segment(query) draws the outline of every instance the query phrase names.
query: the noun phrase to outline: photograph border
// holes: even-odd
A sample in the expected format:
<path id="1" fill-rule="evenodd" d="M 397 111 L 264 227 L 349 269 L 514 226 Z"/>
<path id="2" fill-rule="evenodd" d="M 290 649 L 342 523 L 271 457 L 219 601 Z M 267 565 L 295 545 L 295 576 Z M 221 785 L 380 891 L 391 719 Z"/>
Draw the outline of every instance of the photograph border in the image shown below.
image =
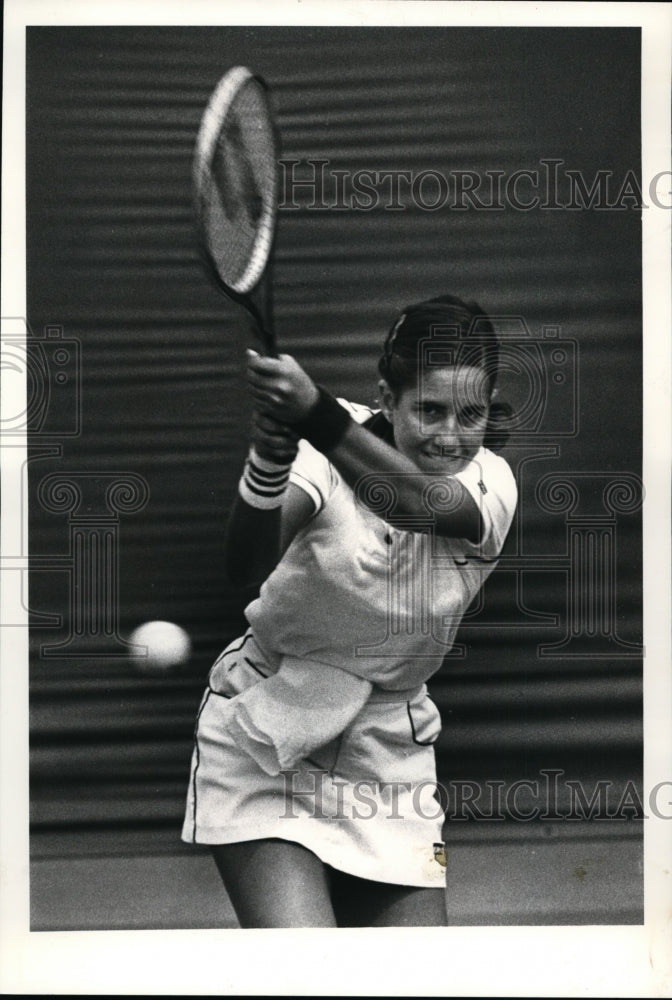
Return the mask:
<path id="1" fill-rule="evenodd" d="M 28 790 L 28 627 L 5 626 L 0 616 L 0 817 L 0 872 L 0 987 L 3 993 L 74 994 L 264 995 L 669 996 L 672 991 L 672 839 L 667 819 L 649 814 L 644 824 L 645 919 L 643 926 L 565 927 L 400 928 L 356 930 L 31 932 L 29 911 Z M 602 26 L 637 26 L 642 28 L 642 176 L 646 190 L 647 179 L 670 169 L 670 105 L 672 5 L 641 3 L 468 3 L 371 0 L 332 3 L 295 0 L 240 5 L 216 0 L 195 0 L 189 5 L 151 0 L 87 3 L 76 0 L 6 0 L 4 13 L 2 229 L 2 316 L 26 316 L 25 167 L 25 29 L 27 25 L 325 25 Z M 670 209 L 646 199 L 643 214 L 644 390 L 643 470 L 644 606 L 644 790 L 672 780 L 670 596 L 670 470 L 672 463 L 670 404 L 671 294 Z M 2 444 L 2 552 L 26 529 L 26 512 L 12 487 L 26 457 L 26 441 L 14 435 Z M 20 596 L 10 590 L 24 574 L 2 573 L 0 611 L 21 606 Z M 2 393 L 2 414 L 23 412 L 13 379 L 11 395 Z"/>

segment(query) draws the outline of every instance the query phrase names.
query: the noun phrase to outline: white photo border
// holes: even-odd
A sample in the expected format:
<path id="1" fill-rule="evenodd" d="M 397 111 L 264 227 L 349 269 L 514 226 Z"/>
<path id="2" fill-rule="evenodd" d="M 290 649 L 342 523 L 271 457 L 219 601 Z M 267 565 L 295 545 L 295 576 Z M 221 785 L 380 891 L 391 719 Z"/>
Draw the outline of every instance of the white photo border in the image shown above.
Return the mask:
<path id="1" fill-rule="evenodd" d="M 651 816 L 645 822 L 645 921 L 642 926 L 576 927 L 506 927 L 321 931 L 235 931 L 29 932 L 28 882 L 27 622 L 25 627 L 0 627 L 0 737 L 1 785 L 0 987 L 3 993 L 64 994 L 274 995 L 535 996 L 669 996 L 672 989 L 672 839 L 670 822 Z M 25 247 L 25 29 L 27 25 L 186 25 L 260 24 L 267 25 L 432 25 L 641 26 L 642 32 L 643 97 L 642 102 L 643 178 L 670 169 L 670 66 L 672 5 L 649 3 L 471 3 L 364 0 L 360 2 L 250 2 L 244 5 L 227 0 L 82 2 L 77 0 L 5 0 L 4 41 L 2 220 L 2 316 L 26 316 Z M 643 213 L 644 364 L 644 504 L 645 789 L 672 779 L 671 749 L 670 554 L 670 341 L 670 210 L 651 204 Z M 15 437 L 3 443 L 2 550 L 26 526 L 20 495 L 14 490 L 25 455 L 25 443 Z M 9 573 L 2 578 L 2 608 L 22 605 L 10 588 L 22 574 Z M 22 409 L 14 380 L 2 403 L 5 414 Z"/>

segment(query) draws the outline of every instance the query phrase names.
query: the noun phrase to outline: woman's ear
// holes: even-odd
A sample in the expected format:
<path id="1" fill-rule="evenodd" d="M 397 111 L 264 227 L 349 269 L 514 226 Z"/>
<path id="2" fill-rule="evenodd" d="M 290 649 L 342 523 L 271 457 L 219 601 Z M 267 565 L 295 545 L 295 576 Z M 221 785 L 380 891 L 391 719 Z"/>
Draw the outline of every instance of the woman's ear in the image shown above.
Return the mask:
<path id="1" fill-rule="evenodd" d="M 382 412 L 388 421 L 392 423 L 395 403 L 395 397 L 392 390 L 384 379 L 381 379 L 378 384 L 380 394 L 379 398 Z"/>

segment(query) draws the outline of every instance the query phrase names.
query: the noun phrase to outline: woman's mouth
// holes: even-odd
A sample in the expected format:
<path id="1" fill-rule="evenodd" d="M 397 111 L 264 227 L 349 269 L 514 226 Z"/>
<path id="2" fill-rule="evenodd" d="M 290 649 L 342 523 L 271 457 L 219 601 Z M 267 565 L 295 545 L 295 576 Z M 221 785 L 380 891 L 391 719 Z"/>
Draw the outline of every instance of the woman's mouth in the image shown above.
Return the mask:
<path id="1" fill-rule="evenodd" d="M 430 461 L 444 464 L 450 464 L 462 461 L 464 456 L 456 451 L 443 448 L 439 449 L 424 449 L 422 452 L 423 456 Z"/>

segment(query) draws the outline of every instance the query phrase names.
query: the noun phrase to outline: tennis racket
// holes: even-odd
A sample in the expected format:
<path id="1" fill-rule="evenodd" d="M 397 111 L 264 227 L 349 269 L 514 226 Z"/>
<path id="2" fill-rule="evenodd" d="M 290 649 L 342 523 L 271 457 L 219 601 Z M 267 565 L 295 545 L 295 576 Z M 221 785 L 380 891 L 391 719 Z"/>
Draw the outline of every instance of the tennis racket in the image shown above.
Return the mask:
<path id="1" fill-rule="evenodd" d="M 196 141 L 193 168 L 195 208 L 202 253 L 207 269 L 218 287 L 227 297 L 245 308 L 253 321 L 253 328 L 267 354 L 276 355 L 276 348 L 272 317 L 270 263 L 277 211 L 278 189 L 278 146 L 265 83 L 244 66 L 229 69 L 216 86 L 204 111 Z"/>

